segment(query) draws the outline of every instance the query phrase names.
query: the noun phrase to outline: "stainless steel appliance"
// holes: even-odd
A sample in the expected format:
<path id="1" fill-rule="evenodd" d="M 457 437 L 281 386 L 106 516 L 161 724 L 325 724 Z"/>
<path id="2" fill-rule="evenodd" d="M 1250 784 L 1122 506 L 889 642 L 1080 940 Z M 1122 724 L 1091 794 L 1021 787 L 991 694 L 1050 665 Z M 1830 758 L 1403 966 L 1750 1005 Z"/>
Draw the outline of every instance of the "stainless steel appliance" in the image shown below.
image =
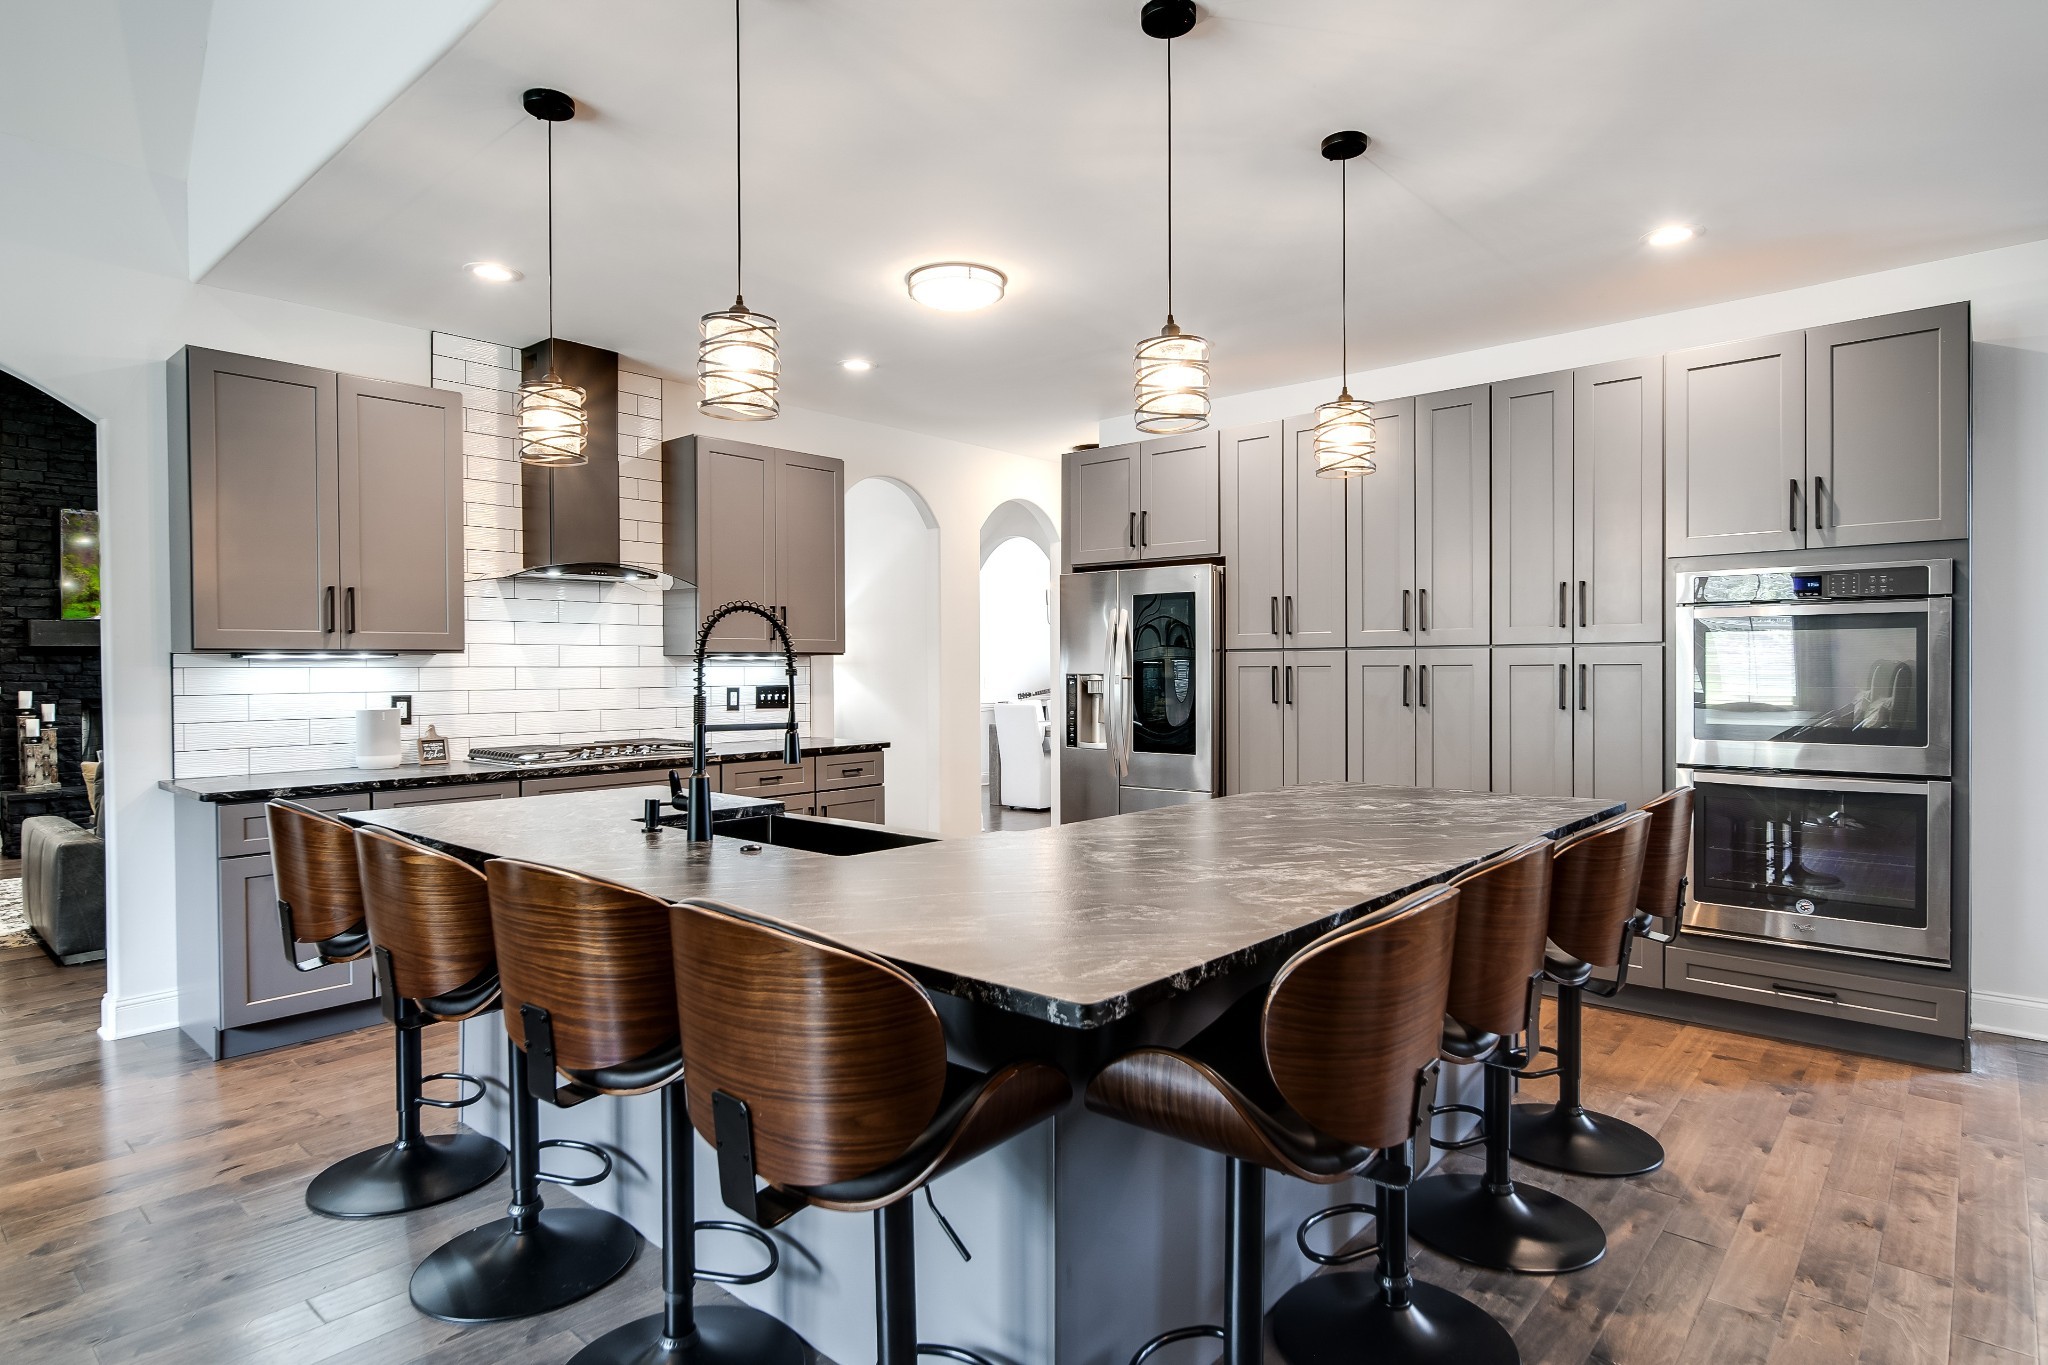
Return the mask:
<path id="1" fill-rule="evenodd" d="M 1061 722 L 1057 733 L 1062 823 L 1208 799 L 1217 794 L 1220 776 L 1221 570 L 1214 565 L 1196 564 L 1067 574 L 1061 580 Z"/>
<path id="2" fill-rule="evenodd" d="M 550 765 L 587 761 L 593 762 L 646 757 L 686 760 L 692 756 L 692 746 L 688 741 L 654 738 L 631 738 L 576 745 L 551 743 L 514 746 L 471 747 L 468 758 L 473 762 L 499 764 L 516 767 Z"/>
<path id="3" fill-rule="evenodd" d="M 1953 561 L 1937 559 L 1799 568 L 1720 568 L 1677 575 L 1675 754 L 1679 780 L 1695 789 L 1692 865 L 1683 923 L 1689 931 L 1944 966 L 1951 962 L 1954 819 L 1955 650 Z"/>

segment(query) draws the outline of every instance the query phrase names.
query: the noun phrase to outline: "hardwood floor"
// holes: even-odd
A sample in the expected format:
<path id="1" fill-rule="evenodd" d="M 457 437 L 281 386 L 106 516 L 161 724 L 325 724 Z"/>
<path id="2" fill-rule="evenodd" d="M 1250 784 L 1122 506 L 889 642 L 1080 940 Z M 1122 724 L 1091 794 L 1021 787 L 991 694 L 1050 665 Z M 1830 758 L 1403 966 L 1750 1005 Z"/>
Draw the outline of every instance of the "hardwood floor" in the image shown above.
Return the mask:
<path id="1" fill-rule="evenodd" d="M 1478 1300 L 1516 1333 L 1525 1361 L 1609 1365 L 1919 1365 L 2040 1360 L 2048 1311 L 2048 1045 L 1981 1039 L 1974 1075 L 1953 1075 L 1592 1009 L 1587 1012 L 1588 1102 L 1658 1131 L 1670 1154 L 1665 1168 L 1637 1181 L 1589 1181 L 1517 1169 L 1589 1207 L 1610 1233 L 1608 1257 L 1584 1273 L 1552 1279 L 1481 1273 L 1423 1253 L 1421 1275 Z M 174 1032 L 104 1045 L 93 1036 L 103 978 L 98 968 L 57 969 L 37 949 L 0 950 L 0 1358 L 10 1363 L 334 1362 L 563 1363 L 585 1341 L 658 1305 L 658 1257 L 645 1254 L 623 1280 L 583 1304 L 540 1320 L 463 1329 L 419 1317 L 405 1296 L 411 1266 L 442 1240 L 502 1212 L 498 1186 L 410 1218 L 343 1223 L 311 1216 L 301 1203 L 305 1182 L 326 1163 L 385 1138 L 389 1122 L 389 1037 L 379 1029 L 216 1066 Z M 429 1031 L 429 1069 L 454 1065 L 454 1030 Z"/>

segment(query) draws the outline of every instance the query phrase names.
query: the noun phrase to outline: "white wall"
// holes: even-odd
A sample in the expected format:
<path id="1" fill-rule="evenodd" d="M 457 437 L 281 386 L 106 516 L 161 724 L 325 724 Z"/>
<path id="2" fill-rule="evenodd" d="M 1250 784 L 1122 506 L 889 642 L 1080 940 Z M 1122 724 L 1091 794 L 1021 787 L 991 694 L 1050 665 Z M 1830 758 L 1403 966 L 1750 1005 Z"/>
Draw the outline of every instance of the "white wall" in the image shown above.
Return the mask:
<path id="1" fill-rule="evenodd" d="M 1424 393 L 1962 300 L 1973 303 L 1973 537 L 1974 609 L 1971 875 L 1973 1020 L 1977 1027 L 2048 1039 L 2048 887 L 2030 866 L 2042 800 L 2039 774 L 2048 770 L 2048 718 L 2040 705 L 2040 680 L 2048 674 L 2048 610 L 2039 587 L 2048 577 L 2048 379 L 2048 241 L 2044 241 L 1353 375 L 1352 391 L 1375 398 Z M 1265 421 L 1305 412 L 1335 394 L 1336 378 L 1223 398 L 1215 403 L 1216 426 Z M 1134 439 L 1129 420 L 1121 417 L 1100 424 L 1104 444 Z"/>
<path id="2" fill-rule="evenodd" d="M 1022 693 L 1051 687 L 1050 611 L 1051 569 L 1048 555 L 1030 540 L 1015 537 L 996 546 L 981 568 L 981 698 L 985 701 L 1014 701 Z"/>
<path id="3" fill-rule="evenodd" d="M 891 480 L 871 477 L 849 487 L 846 494 L 846 653 L 833 663 L 835 733 L 850 738 L 883 738 L 892 745 L 885 757 L 886 823 L 938 832 L 940 783 L 937 763 L 939 723 L 939 533 L 913 495 Z"/>

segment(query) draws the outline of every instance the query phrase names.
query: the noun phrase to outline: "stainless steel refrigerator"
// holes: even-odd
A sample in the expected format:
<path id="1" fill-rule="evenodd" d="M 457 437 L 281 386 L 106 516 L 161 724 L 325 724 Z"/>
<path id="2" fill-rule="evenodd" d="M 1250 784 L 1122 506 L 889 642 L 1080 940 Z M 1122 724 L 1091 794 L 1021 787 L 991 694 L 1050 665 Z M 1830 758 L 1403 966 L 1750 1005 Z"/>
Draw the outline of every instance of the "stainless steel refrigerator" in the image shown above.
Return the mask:
<path id="1" fill-rule="evenodd" d="M 1199 564 L 1071 573 L 1061 579 L 1061 723 L 1058 730 L 1061 823 L 1209 799 L 1219 792 L 1221 775 L 1220 630 L 1222 571 L 1214 565 Z"/>

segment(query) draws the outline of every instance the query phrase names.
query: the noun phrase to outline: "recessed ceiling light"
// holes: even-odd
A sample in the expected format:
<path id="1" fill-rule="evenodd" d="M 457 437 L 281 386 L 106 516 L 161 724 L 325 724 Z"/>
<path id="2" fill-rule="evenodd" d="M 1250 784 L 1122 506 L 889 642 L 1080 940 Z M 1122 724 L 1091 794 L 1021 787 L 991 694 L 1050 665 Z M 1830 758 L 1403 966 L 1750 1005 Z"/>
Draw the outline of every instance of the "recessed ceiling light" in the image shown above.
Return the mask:
<path id="1" fill-rule="evenodd" d="M 943 311 L 972 311 L 992 305 L 1003 298 L 1007 282 L 1005 274 L 991 267 L 963 262 L 946 262 L 921 266 L 907 273 L 906 284 L 911 297 L 922 304 Z"/>
<path id="2" fill-rule="evenodd" d="M 1671 247 L 1680 245 L 1690 240 L 1697 234 L 1693 227 L 1683 224 L 1668 224 L 1659 227 L 1648 233 L 1645 239 L 1648 244 L 1659 247 Z"/>
<path id="3" fill-rule="evenodd" d="M 501 263 L 492 261 L 476 261 L 465 264 L 464 269 L 478 279 L 494 283 L 513 282 L 523 278 L 522 272 L 511 268 Z"/>
<path id="4" fill-rule="evenodd" d="M 872 362 L 862 358 L 847 358 L 841 362 L 841 368 L 849 372 L 860 373 L 870 371 L 873 367 Z"/>

